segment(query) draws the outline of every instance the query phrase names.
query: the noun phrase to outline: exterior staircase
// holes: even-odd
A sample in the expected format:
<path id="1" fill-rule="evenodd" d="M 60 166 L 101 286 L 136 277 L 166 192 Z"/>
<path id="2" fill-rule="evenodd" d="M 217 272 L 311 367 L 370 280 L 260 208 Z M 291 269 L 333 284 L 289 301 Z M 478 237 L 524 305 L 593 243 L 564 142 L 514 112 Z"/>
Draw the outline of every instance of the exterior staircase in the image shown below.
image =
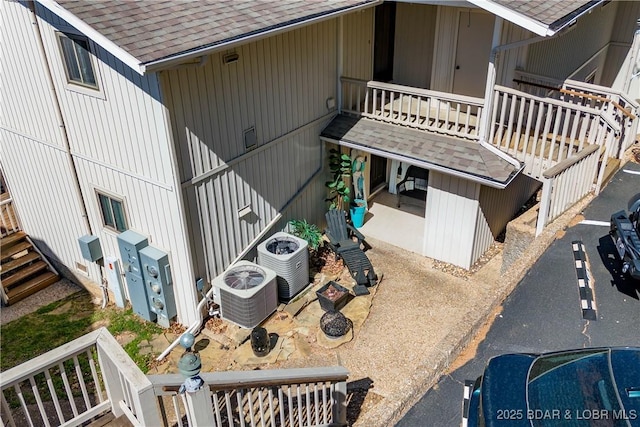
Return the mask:
<path id="1" fill-rule="evenodd" d="M 35 246 L 24 232 L 20 231 L 2 237 L 0 243 L 0 271 L 1 295 L 4 304 L 9 305 L 25 298 L 56 282 L 60 279 L 58 274 Z"/>

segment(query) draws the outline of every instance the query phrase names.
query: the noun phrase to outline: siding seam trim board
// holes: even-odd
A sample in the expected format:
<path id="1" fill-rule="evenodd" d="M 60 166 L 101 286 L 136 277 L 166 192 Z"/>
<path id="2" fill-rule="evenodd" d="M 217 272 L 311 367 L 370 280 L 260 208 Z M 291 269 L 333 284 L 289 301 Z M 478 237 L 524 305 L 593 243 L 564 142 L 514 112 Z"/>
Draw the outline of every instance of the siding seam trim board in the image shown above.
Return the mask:
<path id="1" fill-rule="evenodd" d="M 336 110 L 329 113 L 303 125 L 287 133 L 261 145 L 257 148 L 248 152 L 242 154 L 232 159 L 226 163 L 218 166 L 213 169 L 201 174 L 181 183 L 182 188 L 186 188 L 190 186 L 194 186 L 209 178 L 210 178 L 223 172 L 236 164 L 249 159 L 270 148 L 272 148 L 294 136 L 322 122 L 331 118 L 336 115 Z"/>
<path id="2" fill-rule="evenodd" d="M 46 141 L 41 140 L 36 137 L 29 135 L 23 133 L 17 130 L 9 128 L 5 126 L 0 126 L 0 128 L 8 132 L 27 139 L 40 144 L 56 150 L 61 152 L 66 153 L 66 150 L 61 146 L 56 145 Z"/>
<path id="3" fill-rule="evenodd" d="M 93 164 L 112 170 L 116 172 L 136 179 L 158 187 L 171 191 L 173 191 L 173 186 L 162 183 L 143 176 L 138 174 L 133 173 L 103 162 L 98 161 L 89 157 L 90 156 L 71 151 L 73 156 L 86 161 Z"/>

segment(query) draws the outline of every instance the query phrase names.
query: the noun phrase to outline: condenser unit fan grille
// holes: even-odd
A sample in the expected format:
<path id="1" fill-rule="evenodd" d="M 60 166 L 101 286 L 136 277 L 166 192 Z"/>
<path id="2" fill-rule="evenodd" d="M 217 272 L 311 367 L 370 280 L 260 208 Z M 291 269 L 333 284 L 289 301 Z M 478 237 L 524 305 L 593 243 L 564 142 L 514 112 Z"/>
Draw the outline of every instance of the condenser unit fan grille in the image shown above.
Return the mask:
<path id="1" fill-rule="evenodd" d="M 300 246 L 295 240 L 287 238 L 275 238 L 270 240 L 266 244 L 266 248 L 270 253 L 278 255 L 282 255 L 291 254 L 298 250 Z"/>
<path id="2" fill-rule="evenodd" d="M 264 270 L 258 267 L 250 266 L 245 265 L 245 266 L 236 267 L 229 270 L 224 276 L 224 280 L 225 284 L 234 289 L 239 290 L 246 290 L 251 289 L 264 283 L 266 276 Z"/>

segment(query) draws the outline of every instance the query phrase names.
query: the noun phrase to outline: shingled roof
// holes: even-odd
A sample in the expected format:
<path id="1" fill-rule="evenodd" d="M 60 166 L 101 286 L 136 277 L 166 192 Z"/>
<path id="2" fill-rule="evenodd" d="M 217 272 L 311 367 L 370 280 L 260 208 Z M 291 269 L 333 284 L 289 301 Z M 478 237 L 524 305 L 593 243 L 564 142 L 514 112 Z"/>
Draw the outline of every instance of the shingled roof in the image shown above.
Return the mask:
<path id="1" fill-rule="evenodd" d="M 281 31 L 286 31 L 311 22 L 336 16 L 379 4 L 383 0 L 135 0 L 36 0 L 57 14 L 140 73 L 150 69 L 161 68 L 171 62 L 209 53 L 214 49 L 222 49 L 235 43 L 244 42 Z M 467 0 L 471 3 L 541 35 L 551 35 L 591 8 L 601 4 L 604 0 Z"/>
<path id="2" fill-rule="evenodd" d="M 111 0 L 38 0 L 56 12 L 66 11 L 136 59 L 142 64 L 147 64 L 208 47 L 224 44 L 237 39 L 269 32 L 279 28 L 351 11 L 358 8 L 372 6 L 381 0 L 287 0 L 283 1 L 263 0 L 143 0 L 133 1 Z"/>
<path id="3" fill-rule="evenodd" d="M 537 34 L 544 36 L 550 36 L 567 26 L 578 17 L 593 8 L 609 2 L 605 0 L 491 0 L 468 0 L 469 2 L 530 30 Z"/>

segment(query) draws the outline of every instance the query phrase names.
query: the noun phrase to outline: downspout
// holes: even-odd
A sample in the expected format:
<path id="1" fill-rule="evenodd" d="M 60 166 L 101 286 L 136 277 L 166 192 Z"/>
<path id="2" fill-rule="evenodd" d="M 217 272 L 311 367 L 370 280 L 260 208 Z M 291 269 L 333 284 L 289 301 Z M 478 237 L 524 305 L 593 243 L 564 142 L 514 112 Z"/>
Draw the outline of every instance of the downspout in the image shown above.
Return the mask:
<path id="1" fill-rule="evenodd" d="M 337 59 L 337 111 L 340 115 L 342 111 L 342 84 L 341 80 L 343 73 L 343 27 L 344 29 L 343 20 L 343 16 L 340 16 L 338 22 Z"/>
<path id="2" fill-rule="evenodd" d="M 74 159 L 71 153 L 70 143 L 61 107 L 55 86 L 53 76 L 47 56 L 41 30 L 38 23 L 35 7 L 35 1 L 28 1 L 33 26 L 41 58 L 44 64 L 48 84 L 52 97 L 56 118 L 58 122 L 68 164 L 71 172 L 73 184 L 74 192 L 81 210 L 87 235 L 92 235 L 93 233 L 88 217 L 88 213 L 82 193 L 79 179 Z M 102 269 L 102 265 L 98 265 L 100 276 L 100 285 L 103 295 L 102 308 L 105 307 L 108 301 L 108 295 L 105 281 Z"/>

